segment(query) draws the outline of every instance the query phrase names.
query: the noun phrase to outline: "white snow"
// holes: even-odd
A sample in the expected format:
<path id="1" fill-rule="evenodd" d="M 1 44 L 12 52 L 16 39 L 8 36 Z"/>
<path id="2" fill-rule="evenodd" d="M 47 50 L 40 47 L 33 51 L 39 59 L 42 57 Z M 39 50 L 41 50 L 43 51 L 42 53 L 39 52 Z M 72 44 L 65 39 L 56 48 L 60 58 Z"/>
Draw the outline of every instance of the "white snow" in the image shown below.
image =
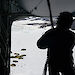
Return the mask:
<path id="1" fill-rule="evenodd" d="M 42 75 L 43 71 L 43 69 L 46 59 L 46 54 L 47 50 L 42 50 L 38 49 L 36 44 L 38 39 L 40 38 L 42 34 L 44 34 L 45 31 L 49 29 L 49 27 L 47 28 L 38 28 L 41 26 L 39 25 L 34 26 L 30 25 L 26 25 L 29 23 L 35 23 L 33 22 L 37 23 L 35 22 L 40 23 L 45 23 L 45 21 L 37 20 L 39 21 L 30 21 L 30 19 L 26 20 L 24 20 L 14 21 L 12 25 L 11 38 L 11 51 L 14 52 L 10 55 L 14 55 L 14 53 L 25 54 L 27 55 L 23 58 L 25 59 L 21 59 L 13 58 L 11 60 L 11 64 L 13 64 L 13 60 L 18 60 L 18 62 L 17 62 L 15 67 L 12 67 L 11 65 L 10 71 L 10 75 Z M 21 51 L 22 48 L 23 50 L 23 48 L 27 50 L 25 51 Z"/>
<path id="2" fill-rule="evenodd" d="M 17 65 L 14 67 L 11 66 L 10 69 L 10 75 L 42 75 L 44 66 L 46 59 L 47 50 L 46 49 L 44 50 L 39 49 L 36 44 L 38 39 L 43 35 L 41 34 L 45 34 L 43 33 L 52 27 L 48 26 L 50 27 L 40 28 L 39 29 L 40 25 L 28 25 L 26 24 L 33 23 L 49 23 L 49 21 L 38 20 L 34 20 L 35 19 L 37 18 L 29 17 L 31 18 L 24 18 L 27 20 L 20 20 L 14 21 L 12 25 L 11 36 L 11 51 L 12 51 L 11 55 L 14 55 L 14 53 L 25 54 L 27 55 L 24 57 L 23 58 L 25 59 L 11 58 L 10 60 L 10 64 L 14 64 L 13 63 Z M 16 63 L 13 62 L 13 60 L 18 60 L 18 62 Z M 23 50 L 23 48 L 27 50 L 25 51 L 21 51 L 22 48 Z M 75 56 L 75 54 L 72 55 Z M 32 20 L 33 18 L 33 21 Z"/>

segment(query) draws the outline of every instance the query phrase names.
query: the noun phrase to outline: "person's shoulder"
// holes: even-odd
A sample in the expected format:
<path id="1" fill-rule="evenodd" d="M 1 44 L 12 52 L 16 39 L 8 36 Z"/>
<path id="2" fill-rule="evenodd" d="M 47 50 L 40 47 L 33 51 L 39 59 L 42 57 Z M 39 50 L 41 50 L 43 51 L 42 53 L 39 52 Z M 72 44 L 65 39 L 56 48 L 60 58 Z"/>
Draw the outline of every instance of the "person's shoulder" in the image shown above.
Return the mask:
<path id="1" fill-rule="evenodd" d="M 75 35 L 75 33 L 73 31 L 69 30 L 69 33 L 73 35 Z"/>
<path id="2" fill-rule="evenodd" d="M 55 28 L 53 29 L 49 29 L 49 30 L 44 33 L 46 34 L 53 34 L 54 33 L 56 29 Z"/>
<path id="3" fill-rule="evenodd" d="M 69 33 L 74 39 L 75 37 L 75 33 L 73 31 L 69 31 Z"/>

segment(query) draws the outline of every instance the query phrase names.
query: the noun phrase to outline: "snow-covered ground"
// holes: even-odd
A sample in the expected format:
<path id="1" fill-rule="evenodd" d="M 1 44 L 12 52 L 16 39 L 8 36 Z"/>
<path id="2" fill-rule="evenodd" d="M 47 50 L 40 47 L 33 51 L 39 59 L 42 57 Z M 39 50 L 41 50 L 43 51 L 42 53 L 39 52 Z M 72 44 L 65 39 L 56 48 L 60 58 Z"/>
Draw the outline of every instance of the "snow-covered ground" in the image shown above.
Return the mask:
<path id="1" fill-rule="evenodd" d="M 17 65 L 15 66 L 11 66 L 10 69 L 10 75 L 42 75 L 44 66 L 46 59 L 47 50 L 43 50 L 39 49 L 38 48 L 36 44 L 38 39 L 43 35 L 41 34 L 45 34 L 43 33 L 52 27 L 50 26 L 44 27 L 45 23 L 47 26 L 49 23 L 49 18 L 42 17 L 44 18 L 36 17 L 27 17 L 21 20 L 18 20 L 14 21 L 12 25 L 11 36 L 11 52 L 12 50 L 11 56 L 12 56 L 16 55 L 13 53 L 20 53 L 18 54 L 22 55 L 26 54 L 27 55 L 22 58 L 24 59 L 12 58 L 10 60 L 10 65 L 13 64 Z M 21 51 L 21 49 L 26 49 L 25 51 Z M 13 62 L 13 60 L 19 61 L 17 62 Z M 73 55 L 74 56 L 75 56 L 74 52 Z M 56 21 L 56 19 L 53 20 Z"/>

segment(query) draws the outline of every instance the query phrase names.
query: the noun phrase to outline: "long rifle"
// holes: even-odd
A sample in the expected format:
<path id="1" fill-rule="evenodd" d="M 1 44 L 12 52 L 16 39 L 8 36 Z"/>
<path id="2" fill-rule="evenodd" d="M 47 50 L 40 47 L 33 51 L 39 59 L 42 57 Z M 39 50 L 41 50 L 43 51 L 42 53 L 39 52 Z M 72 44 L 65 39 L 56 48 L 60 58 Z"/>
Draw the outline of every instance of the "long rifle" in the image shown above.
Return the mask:
<path id="1" fill-rule="evenodd" d="M 48 7 L 49 11 L 50 19 L 52 27 L 53 28 L 54 28 L 53 24 L 52 15 L 51 9 L 50 0 L 47 0 Z"/>
<path id="2" fill-rule="evenodd" d="M 51 7 L 50 2 L 51 1 L 47 0 L 47 2 L 49 10 L 50 18 L 52 29 L 54 29 L 52 17 Z M 46 75 L 47 73 L 48 61 L 48 55 L 46 61 L 44 68 L 43 75 Z M 48 54 L 48 51 L 47 52 Z"/>

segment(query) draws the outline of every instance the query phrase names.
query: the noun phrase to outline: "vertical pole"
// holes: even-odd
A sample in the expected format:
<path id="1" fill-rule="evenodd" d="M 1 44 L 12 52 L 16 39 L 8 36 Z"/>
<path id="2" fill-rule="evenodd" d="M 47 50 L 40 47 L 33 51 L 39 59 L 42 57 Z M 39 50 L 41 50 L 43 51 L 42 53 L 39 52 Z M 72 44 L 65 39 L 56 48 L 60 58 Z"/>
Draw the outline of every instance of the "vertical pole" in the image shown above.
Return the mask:
<path id="1" fill-rule="evenodd" d="M 54 29 L 52 17 L 51 7 L 50 2 L 51 1 L 47 0 L 48 7 L 49 9 L 50 19 L 52 27 L 52 29 Z M 47 75 L 47 66 L 49 66 L 48 63 L 48 58 L 47 58 L 44 68 L 43 75 Z M 52 69 L 50 68 L 48 67 L 48 69 Z M 48 53 L 48 52 L 47 51 L 47 53 Z M 49 73 L 50 75 L 50 72 Z"/>
<path id="2" fill-rule="evenodd" d="M 51 24 L 53 29 L 54 29 L 52 17 L 51 7 L 50 2 L 51 1 L 47 0 L 48 8 L 49 8 L 50 18 Z"/>

